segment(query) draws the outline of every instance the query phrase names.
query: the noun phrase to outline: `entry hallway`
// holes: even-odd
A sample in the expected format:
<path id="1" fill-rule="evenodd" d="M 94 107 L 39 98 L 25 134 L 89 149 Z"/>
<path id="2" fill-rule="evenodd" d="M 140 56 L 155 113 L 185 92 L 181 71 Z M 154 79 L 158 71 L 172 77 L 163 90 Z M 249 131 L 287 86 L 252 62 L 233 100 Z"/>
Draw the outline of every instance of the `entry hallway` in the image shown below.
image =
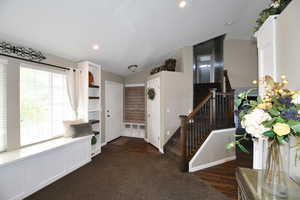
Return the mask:
<path id="1" fill-rule="evenodd" d="M 122 137 L 105 146 L 102 153 L 94 158 L 92 162 L 85 166 L 79 169 L 29 197 L 25 200 L 197 200 L 201 199 L 214 200 L 224 200 L 228 198 L 195 175 L 187 173 L 180 172 L 178 168 L 178 164 L 162 155 L 153 147 L 141 139 L 135 139 Z"/>

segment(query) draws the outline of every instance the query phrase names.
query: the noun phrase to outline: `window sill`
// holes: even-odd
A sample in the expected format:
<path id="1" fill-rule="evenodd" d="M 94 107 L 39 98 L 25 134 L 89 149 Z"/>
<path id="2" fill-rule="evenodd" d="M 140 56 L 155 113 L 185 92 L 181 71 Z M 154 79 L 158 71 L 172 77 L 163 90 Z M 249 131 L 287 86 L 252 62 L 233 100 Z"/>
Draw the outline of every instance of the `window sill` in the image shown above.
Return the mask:
<path id="1" fill-rule="evenodd" d="M 36 144 L 26 147 L 21 148 L 16 150 L 5 152 L 0 153 L 0 167 L 22 160 L 35 155 L 49 151 L 72 143 L 93 137 L 91 136 L 83 136 L 85 137 L 73 138 L 60 138 L 45 142 Z"/>

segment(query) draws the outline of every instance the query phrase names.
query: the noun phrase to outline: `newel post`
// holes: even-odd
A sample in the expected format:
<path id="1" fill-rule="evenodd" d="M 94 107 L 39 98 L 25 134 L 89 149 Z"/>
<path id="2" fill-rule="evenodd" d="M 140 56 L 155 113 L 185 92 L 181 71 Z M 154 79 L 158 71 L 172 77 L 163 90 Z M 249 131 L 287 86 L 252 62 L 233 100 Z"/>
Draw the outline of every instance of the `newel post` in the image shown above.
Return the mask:
<path id="1" fill-rule="evenodd" d="M 187 116 L 183 115 L 181 117 L 180 115 L 181 123 L 180 138 L 181 152 L 182 156 L 181 167 L 182 171 L 186 172 L 188 169 L 187 156 L 188 158 L 187 145 L 187 141 L 188 133 L 187 128 L 188 120 Z"/>

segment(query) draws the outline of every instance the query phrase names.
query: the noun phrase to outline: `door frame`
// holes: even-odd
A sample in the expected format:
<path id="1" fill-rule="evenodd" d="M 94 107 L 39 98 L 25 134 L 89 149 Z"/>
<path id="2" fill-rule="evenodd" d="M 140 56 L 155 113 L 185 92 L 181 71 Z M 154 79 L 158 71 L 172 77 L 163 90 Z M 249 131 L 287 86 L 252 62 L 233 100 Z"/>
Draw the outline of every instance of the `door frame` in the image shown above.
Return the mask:
<path id="1" fill-rule="evenodd" d="M 159 152 L 164 153 L 163 148 L 163 139 L 165 138 L 162 138 L 162 124 L 163 126 L 162 117 L 162 95 L 161 97 L 162 91 L 162 77 L 160 76 L 156 76 L 149 79 L 147 79 L 145 87 L 146 91 L 149 87 L 149 82 L 154 80 L 157 79 L 159 80 L 159 86 L 160 90 L 159 97 L 160 95 L 159 103 L 160 123 L 159 134 L 157 135 L 159 138 L 157 146 L 151 143 L 151 139 L 149 137 L 151 134 L 149 130 L 151 123 L 150 125 L 148 113 L 149 112 L 148 108 L 149 106 L 149 102 L 152 101 L 148 99 L 148 95 L 146 98 L 146 117 L 147 137 L 145 140 L 156 148 L 157 148 Z"/>
<path id="2" fill-rule="evenodd" d="M 123 119 L 124 105 L 124 84 L 118 82 L 105 80 L 104 90 L 105 90 L 104 108 L 105 108 L 104 112 L 105 126 L 105 141 L 103 145 L 102 146 L 106 145 L 109 141 L 107 139 L 108 137 L 107 126 L 108 128 L 107 124 L 108 124 L 106 112 L 107 110 L 107 101 L 108 93 L 107 86 L 108 84 L 112 84 L 120 86 L 122 86 L 123 91 L 121 96 L 122 100 L 121 114 L 122 116 L 120 124 L 122 128 Z M 120 134 L 121 136 L 121 131 Z"/>

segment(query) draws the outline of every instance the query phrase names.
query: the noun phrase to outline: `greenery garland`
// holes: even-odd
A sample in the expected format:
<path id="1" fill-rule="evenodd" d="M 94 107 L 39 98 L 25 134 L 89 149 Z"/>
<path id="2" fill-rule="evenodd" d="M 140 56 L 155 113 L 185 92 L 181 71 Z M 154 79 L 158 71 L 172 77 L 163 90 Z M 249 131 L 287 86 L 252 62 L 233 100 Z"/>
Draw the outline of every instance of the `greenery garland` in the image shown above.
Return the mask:
<path id="1" fill-rule="evenodd" d="M 260 14 L 260 16 L 257 20 L 256 23 L 255 32 L 259 30 L 259 29 L 268 18 L 269 16 L 273 15 L 277 15 L 281 13 L 288 5 L 292 0 L 272 0 L 272 2 L 269 7 L 269 8 L 264 9 Z"/>
<path id="2" fill-rule="evenodd" d="M 150 100 L 154 100 L 156 93 L 155 94 L 155 89 L 153 88 L 149 88 L 147 92 L 148 96 L 148 97 Z"/>

